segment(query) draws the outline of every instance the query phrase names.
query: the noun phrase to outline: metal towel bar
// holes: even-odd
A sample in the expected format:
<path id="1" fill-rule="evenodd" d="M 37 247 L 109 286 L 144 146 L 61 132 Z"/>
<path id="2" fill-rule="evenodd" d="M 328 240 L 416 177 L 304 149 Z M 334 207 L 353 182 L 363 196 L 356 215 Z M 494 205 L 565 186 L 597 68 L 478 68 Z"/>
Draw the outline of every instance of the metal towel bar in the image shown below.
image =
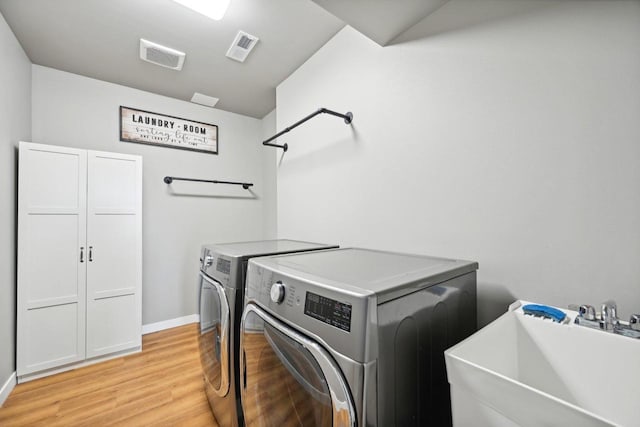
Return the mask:
<path id="1" fill-rule="evenodd" d="M 211 183 L 218 184 L 241 185 L 244 189 L 248 189 L 255 184 L 249 183 L 237 182 L 217 180 L 208 180 L 188 178 L 165 176 L 163 180 L 166 184 L 171 184 L 175 180 Z"/>
<path id="2" fill-rule="evenodd" d="M 345 123 L 346 124 L 350 124 L 353 119 L 353 114 L 350 112 L 343 114 L 324 108 L 320 108 L 312 113 L 290 126 L 273 136 L 263 141 L 262 145 L 282 148 L 286 152 L 288 149 L 288 144 L 286 143 L 282 145 L 269 142 L 275 139 L 288 132 L 319 114 L 325 113 L 328 114 L 343 118 Z"/>

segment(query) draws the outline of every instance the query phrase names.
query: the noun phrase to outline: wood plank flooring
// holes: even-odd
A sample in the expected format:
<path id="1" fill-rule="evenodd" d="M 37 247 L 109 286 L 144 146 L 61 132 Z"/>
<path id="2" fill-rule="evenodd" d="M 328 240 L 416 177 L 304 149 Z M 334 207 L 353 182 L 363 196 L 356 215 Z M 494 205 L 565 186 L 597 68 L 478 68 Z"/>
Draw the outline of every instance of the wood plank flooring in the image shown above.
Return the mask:
<path id="1" fill-rule="evenodd" d="M 0 410 L 0 426 L 169 426 L 218 427 L 209 407 L 203 388 L 202 372 L 198 350 L 198 324 L 192 324 L 143 336 L 143 352 L 17 385 Z"/>

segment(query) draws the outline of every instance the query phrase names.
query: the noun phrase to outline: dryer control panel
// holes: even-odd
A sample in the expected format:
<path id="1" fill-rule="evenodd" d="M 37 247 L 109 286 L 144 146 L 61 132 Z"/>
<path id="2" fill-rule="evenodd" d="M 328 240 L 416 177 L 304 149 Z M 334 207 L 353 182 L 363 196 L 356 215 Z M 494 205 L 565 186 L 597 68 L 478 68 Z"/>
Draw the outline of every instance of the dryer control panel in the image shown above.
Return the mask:
<path id="1" fill-rule="evenodd" d="M 296 330 L 320 342 L 328 348 L 343 356 L 359 362 L 365 361 L 367 355 L 376 355 L 376 342 L 367 337 L 367 326 L 370 318 L 376 316 L 369 311 L 376 309 L 375 295 L 354 295 L 353 288 L 348 290 L 331 284 L 307 280 L 299 275 L 294 276 L 283 272 L 262 267 L 257 263 L 267 258 L 252 258 L 248 264 L 245 298 L 245 305 L 255 304 L 279 320 L 294 326 Z"/>
<path id="2" fill-rule="evenodd" d="M 231 270 L 231 260 L 223 258 L 224 257 L 220 257 L 217 259 L 216 266 L 216 270 L 224 274 L 225 274 L 229 275 Z"/>
<path id="3" fill-rule="evenodd" d="M 341 302 L 307 291 L 305 299 L 304 313 L 309 316 L 328 324 L 346 331 L 350 333 L 351 325 L 351 319 L 352 305 L 350 304 Z"/>
<path id="4" fill-rule="evenodd" d="M 282 282 L 275 282 L 271 287 L 270 295 L 271 299 L 274 303 L 280 304 L 284 301 L 285 293 L 285 288 Z"/>

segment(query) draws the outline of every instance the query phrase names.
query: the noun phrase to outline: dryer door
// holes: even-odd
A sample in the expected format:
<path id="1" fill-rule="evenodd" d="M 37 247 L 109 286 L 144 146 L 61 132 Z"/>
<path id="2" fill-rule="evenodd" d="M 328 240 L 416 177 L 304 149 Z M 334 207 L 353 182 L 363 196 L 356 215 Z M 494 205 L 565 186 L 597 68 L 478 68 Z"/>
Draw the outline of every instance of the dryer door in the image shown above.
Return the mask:
<path id="1" fill-rule="evenodd" d="M 242 402 L 246 426 L 256 425 L 280 427 L 299 426 L 356 426 L 356 417 L 354 407 L 347 385 L 339 368 L 331 356 L 316 342 L 299 333 L 277 320 L 255 305 L 248 304 L 243 314 L 241 340 L 242 355 L 241 362 L 241 380 Z"/>
<path id="2" fill-rule="evenodd" d="M 228 392 L 229 388 L 229 319 L 230 315 L 228 302 L 222 285 L 200 272 L 200 330 L 199 341 L 201 362 L 205 379 L 205 386 L 223 398 Z"/>

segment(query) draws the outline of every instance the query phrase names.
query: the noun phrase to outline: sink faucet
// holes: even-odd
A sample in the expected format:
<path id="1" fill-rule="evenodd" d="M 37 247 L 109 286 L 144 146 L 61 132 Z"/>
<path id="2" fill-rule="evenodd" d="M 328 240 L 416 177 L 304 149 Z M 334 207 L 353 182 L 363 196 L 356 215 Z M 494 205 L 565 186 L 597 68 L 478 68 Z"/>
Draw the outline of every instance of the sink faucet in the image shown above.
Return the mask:
<path id="1" fill-rule="evenodd" d="M 628 323 L 620 320 L 617 313 L 617 304 L 612 299 L 602 303 L 600 315 L 598 317 L 593 306 L 587 305 L 583 305 L 577 308 L 578 314 L 575 319 L 574 323 L 578 325 L 595 329 L 599 329 L 617 334 L 640 339 L 640 314 L 632 314 Z M 568 307 L 575 310 L 574 306 Z"/>
<path id="2" fill-rule="evenodd" d="M 601 328 L 607 331 L 613 331 L 617 329 L 620 325 L 620 323 L 617 314 L 617 305 L 614 300 L 610 300 L 603 303 L 601 307 L 601 315 L 600 324 Z"/>
<path id="3" fill-rule="evenodd" d="M 629 325 L 630 329 L 638 331 L 640 331 L 640 314 L 632 314 L 630 318 Z"/>

